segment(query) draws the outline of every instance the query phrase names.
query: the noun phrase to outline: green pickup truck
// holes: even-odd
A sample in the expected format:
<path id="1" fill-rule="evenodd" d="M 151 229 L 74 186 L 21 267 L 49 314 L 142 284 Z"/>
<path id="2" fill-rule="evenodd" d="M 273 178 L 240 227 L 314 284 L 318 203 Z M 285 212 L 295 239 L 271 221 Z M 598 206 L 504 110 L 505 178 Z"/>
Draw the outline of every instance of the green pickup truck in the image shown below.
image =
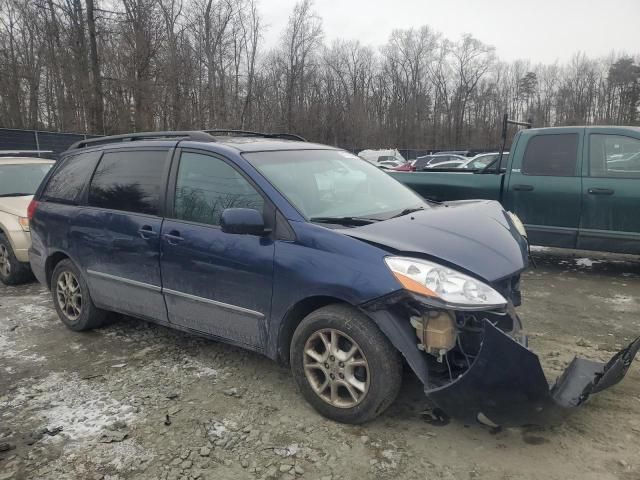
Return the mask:
<path id="1" fill-rule="evenodd" d="M 536 245 L 626 253 L 640 254 L 640 127 L 555 127 L 520 130 L 513 140 L 509 156 L 505 155 L 500 164 L 490 165 L 483 170 L 437 171 L 389 174 L 426 198 L 441 201 L 472 199 L 490 199 L 500 201 L 505 208 L 517 214 L 526 226 L 530 243 Z"/>

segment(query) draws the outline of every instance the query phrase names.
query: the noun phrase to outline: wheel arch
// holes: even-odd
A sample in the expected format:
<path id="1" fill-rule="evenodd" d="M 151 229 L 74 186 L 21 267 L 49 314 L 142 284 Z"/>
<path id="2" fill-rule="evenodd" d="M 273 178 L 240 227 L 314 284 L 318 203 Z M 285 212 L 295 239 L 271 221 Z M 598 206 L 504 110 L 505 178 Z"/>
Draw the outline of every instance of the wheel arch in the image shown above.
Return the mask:
<path id="1" fill-rule="evenodd" d="M 334 304 L 343 304 L 355 307 L 342 299 L 331 296 L 318 295 L 305 298 L 294 304 L 287 312 L 280 323 L 278 331 L 276 353 L 276 358 L 282 365 L 289 365 L 289 351 L 293 334 L 298 326 L 306 316 L 314 311 L 326 306 Z"/>
<path id="2" fill-rule="evenodd" d="M 67 259 L 73 261 L 70 256 L 65 253 L 61 251 L 56 251 L 47 257 L 45 264 L 45 274 L 46 284 L 47 288 L 51 289 L 51 278 L 57 264 L 61 261 Z"/>

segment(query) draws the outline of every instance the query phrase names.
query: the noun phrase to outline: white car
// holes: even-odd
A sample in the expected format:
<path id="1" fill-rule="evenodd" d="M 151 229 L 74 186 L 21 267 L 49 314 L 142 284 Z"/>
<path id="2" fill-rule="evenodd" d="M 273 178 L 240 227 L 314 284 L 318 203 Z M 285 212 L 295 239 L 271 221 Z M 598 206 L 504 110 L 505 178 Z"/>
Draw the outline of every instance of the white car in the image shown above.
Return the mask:
<path id="1" fill-rule="evenodd" d="M 363 150 L 358 153 L 359 157 L 375 165 L 382 164 L 382 162 L 393 161 L 401 162 L 398 164 L 405 164 L 406 162 L 405 158 L 401 155 L 397 149 L 381 149 L 379 150 Z"/>
<path id="2" fill-rule="evenodd" d="M 458 168 L 479 170 L 484 168 L 490 164 L 499 157 L 500 153 L 498 152 L 494 152 L 490 153 L 485 153 L 477 155 L 467 161 Z M 509 153 L 510 152 L 506 151 L 502 153 L 504 158 L 508 157 Z"/>
<path id="3" fill-rule="evenodd" d="M 28 250 L 31 242 L 27 208 L 33 196 L 46 174 L 55 162 L 51 160 L 39 158 L 9 157 L 0 157 L 0 281 L 9 285 L 21 283 L 29 279 L 31 274 L 28 258 Z"/>
<path id="4" fill-rule="evenodd" d="M 428 164 L 425 168 L 428 169 L 453 169 L 462 168 L 462 165 L 467 162 L 464 160 L 450 160 L 452 161 L 447 161 Z"/>

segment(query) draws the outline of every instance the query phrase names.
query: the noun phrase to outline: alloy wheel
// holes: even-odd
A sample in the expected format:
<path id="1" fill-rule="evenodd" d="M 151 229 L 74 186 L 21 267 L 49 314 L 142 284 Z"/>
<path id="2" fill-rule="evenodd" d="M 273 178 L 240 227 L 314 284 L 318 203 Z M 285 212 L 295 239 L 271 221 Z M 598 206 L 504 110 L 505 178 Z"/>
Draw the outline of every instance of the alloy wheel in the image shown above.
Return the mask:
<path id="1" fill-rule="evenodd" d="M 313 390 L 320 398 L 334 407 L 343 408 L 351 408 L 359 404 L 368 393 L 370 380 L 369 365 L 360 347 L 351 337 L 336 329 L 324 329 L 315 332 L 308 339 L 304 347 L 303 365 L 306 378 Z"/>
<path id="2" fill-rule="evenodd" d="M 8 248 L 4 244 L 0 244 L 0 274 L 5 278 L 9 276 L 11 272 L 11 266 L 9 252 Z"/>
<path id="3" fill-rule="evenodd" d="M 64 271 L 59 275 L 56 287 L 56 294 L 59 306 L 62 311 L 69 321 L 76 321 L 82 313 L 82 295 L 80 285 L 75 275 L 69 271 Z"/>

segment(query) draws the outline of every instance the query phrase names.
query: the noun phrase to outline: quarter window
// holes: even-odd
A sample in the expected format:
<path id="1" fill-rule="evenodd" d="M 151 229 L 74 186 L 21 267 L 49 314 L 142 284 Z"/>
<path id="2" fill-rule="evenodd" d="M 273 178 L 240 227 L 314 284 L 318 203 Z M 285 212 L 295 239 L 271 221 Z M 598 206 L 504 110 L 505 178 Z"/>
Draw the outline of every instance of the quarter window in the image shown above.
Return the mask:
<path id="1" fill-rule="evenodd" d="M 104 153 L 92 180 L 89 193 L 89 205 L 104 208 L 153 215 L 158 215 L 161 189 L 163 174 L 167 159 L 167 151 L 129 151 Z"/>
<path id="2" fill-rule="evenodd" d="M 640 178 L 640 140 L 635 138 L 618 135 L 592 134 L 590 137 L 590 153 L 589 157 L 591 177 L 607 177 Z"/>
<path id="3" fill-rule="evenodd" d="M 213 156 L 195 153 L 185 152 L 181 156 L 176 185 L 175 206 L 175 214 L 178 219 L 219 226 L 221 213 L 228 208 L 251 208 L 263 212 L 264 202 L 262 197 L 246 179 L 236 170 L 224 161 Z"/>
<path id="4" fill-rule="evenodd" d="M 576 176 L 576 170 L 578 143 L 578 134 L 556 134 L 554 135 L 537 135 L 530 139 L 527 145 L 523 160 L 522 169 L 522 173 L 526 175 L 545 176 Z"/>
<path id="5" fill-rule="evenodd" d="M 68 157 L 61 162 L 63 162 L 52 174 L 43 192 L 42 196 L 43 200 L 55 202 L 73 204 L 77 202 L 81 193 L 89 181 L 101 152 L 89 152 Z"/>

